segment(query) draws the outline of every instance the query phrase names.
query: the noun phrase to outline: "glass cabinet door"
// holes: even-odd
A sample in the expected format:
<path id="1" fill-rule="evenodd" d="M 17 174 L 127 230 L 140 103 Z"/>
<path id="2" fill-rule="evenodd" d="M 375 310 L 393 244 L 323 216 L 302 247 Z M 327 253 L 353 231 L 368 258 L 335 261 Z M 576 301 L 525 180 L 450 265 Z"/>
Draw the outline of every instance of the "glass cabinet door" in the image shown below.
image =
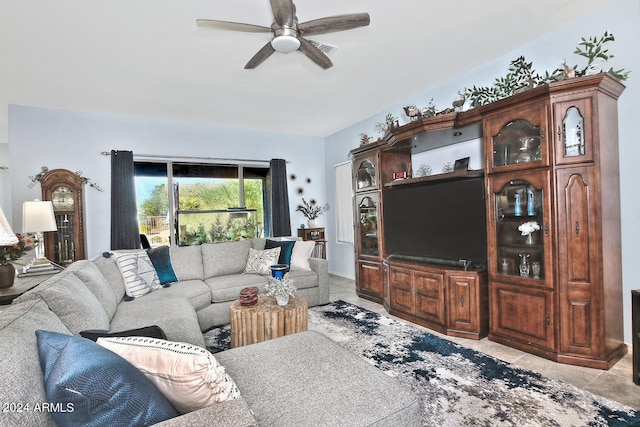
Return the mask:
<path id="1" fill-rule="evenodd" d="M 540 106 L 527 110 L 519 111 L 517 116 L 511 117 L 502 115 L 488 119 L 485 131 L 487 138 L 487 162 L 492 170 L 520 170 L 529 168 L 533 166 L 546 166 L 548 162 L 548 157 L 546 139 L 546 106 Z"/>
<path id="2" fill-rule="evenodd" d="M 555 160 L 556 164 L 570 164 L 591 162 L 593 158 L 591 119 L 591 98 L 582 98 L 564 102 L 559 102 L 554 104 L 554 111 L 556 130 L 555 141 Z"/>
<path id="3" fill-rule="evenodd" d="M 377 187 L 376 167 L 373 159 L 366 159 L 364 160 L 358 161 L 358 166 L 356 170 L 356 175 L 355 179 L 356 187 L 356 191 L 366 191 L 378 188 Z"/>
<path id="4" fill-rule="evenodd" d="M 495 185 L 492 201 L 493 224 L 492 229 L 495 251 L 490 269 L 498 275 L 505 276 L 512 278 L 531 280 L 536 284 L 543 286 L 550 281 L 552 272 L 545 269 L 546 265 L 551 265 L 549 255 L 550 247 L 548 210 L 547 206 L 548 186 L 542 178 L 547 176 L 547 171 L 518 179 L 509 180 L 505 182 L 494 181 Z"/>
<path id="5" fill-rule="evenodd" d="M 493 166 L 499 166 L 537 162 L 542 160 L 540 134 L 540 130 L 538 126 L 531 125 L 527 120 L 518 119 L 508 123 L 497 135 L 493 137 L 494 149 Z"/>
<path id="6" fill-rule="evenodd" d="M 358 222 L 357 226 L 359 231 L 358 239 L 358 243 L 360 247 L 360 256 L 366 256 L 379 257 L 378 208 L 379 196 L 377 192 L 372 194 L 359 196 L 357 199 L 357 208 Z"/>

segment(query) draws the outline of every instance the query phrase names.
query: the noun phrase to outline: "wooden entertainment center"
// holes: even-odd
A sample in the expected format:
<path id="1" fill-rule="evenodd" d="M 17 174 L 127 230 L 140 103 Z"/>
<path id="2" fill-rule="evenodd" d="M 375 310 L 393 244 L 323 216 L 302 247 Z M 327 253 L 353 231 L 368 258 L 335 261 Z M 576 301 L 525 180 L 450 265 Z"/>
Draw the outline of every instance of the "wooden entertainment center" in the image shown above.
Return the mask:
<path id="1" fill-rule="evenodd" d="M 350 152 L 353 174 L 356 240 L 356 280 L 358 296 L 382 303 L 389 312 L 445 334 L 479 339 L 488 335 L 488 339 L 558 362 L 608 370 L 628 351 L 623 337 L 619 169 L 618 160 L 617 101 L 625 86 L 605 72 L 589 76 L 573 78 L 534 88 L 471 110 L 420 119 L 393 129 L 381 140 L 358 147 Z M 385 253 L 385 235 L 395 231 L 384 229 L 384 194 L 400 186 L 421 184 L 477 172 L 484 173 L 487 245 L 486 268 L 464 268 Z M 459 142 L 455 137 L 474 127 L 482 129 L 481 142 L 484 153 L 484 169 L 480 171 L 462 171 L 393 181 L 393 172 L 406 172 L 411 175 L 412 150 L 420 139 L 435 148 Z"/>

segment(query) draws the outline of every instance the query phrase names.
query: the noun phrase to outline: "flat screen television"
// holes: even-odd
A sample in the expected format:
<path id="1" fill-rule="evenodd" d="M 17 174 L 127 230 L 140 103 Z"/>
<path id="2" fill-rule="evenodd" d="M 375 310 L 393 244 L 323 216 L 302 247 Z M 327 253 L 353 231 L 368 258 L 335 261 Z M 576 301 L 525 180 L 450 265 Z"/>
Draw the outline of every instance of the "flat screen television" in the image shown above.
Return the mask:
<path id="1" fill-rule="evenodd" d="M 387 255 L 430 262 L 459 265 L 474 268 L 486 268 L 487 248 L 484 180 L 481 175 L 466 176 L 394 186 L 383 191 L 383 200 L 384 248 Z"/>

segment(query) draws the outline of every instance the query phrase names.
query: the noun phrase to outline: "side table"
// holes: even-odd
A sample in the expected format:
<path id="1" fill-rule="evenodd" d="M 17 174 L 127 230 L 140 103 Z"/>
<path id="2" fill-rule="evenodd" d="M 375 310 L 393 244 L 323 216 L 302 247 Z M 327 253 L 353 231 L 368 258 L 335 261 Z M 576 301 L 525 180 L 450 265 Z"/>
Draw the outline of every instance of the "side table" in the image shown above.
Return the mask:
<path id="1" fill-rule="evenodd" d="M 21 277 L 16 277 L 13 286 L 6 288 L 0 288 L 0 305 L 11 304 L 13 300 L 46 280 L 53 275 L 58 273 L 53 273 L 51 274 Z"/>
<path id="2" fill-rule="evenodd" d="M 231 348 L 234 348 L 267 340 L 307 330 L 308 324 L 308 302 L 303 296 L 292 296 L 286 306 L 279 306 L 274 297 L 262 294 L 258 298 L 258 303 L 253 306 L 241 306 L 239 300 L 233 303 L 230 307 L 231 333 Z"/>

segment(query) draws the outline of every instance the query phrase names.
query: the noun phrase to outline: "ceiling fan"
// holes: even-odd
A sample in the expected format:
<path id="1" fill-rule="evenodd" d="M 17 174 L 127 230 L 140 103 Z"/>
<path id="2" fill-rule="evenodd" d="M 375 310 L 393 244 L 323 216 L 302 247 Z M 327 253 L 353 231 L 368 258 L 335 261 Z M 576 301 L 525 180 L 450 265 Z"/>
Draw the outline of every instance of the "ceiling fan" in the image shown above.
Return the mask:
<path id="1" fill-rule="evenodd" d="M 274 18 L 271 27 L 226 21 L 203 19 L 196 20 L 198 26 L 246 32 L 273 32 L 273 38 L 251 58 L 244 68 L 249 69 L 254 69 L 275 52 L 288 53 L 298 50 L 324 69 L 330 68 L 333 64 L 329 58 L 303 36 L 315 35 L 352 29 L 369 25 L 370 18 L 368 13 L 359 13 L 339 15 L 312 20 L 302 23 L 298 23 L 295 6 L 291 0 L 270 0 Z"/>

